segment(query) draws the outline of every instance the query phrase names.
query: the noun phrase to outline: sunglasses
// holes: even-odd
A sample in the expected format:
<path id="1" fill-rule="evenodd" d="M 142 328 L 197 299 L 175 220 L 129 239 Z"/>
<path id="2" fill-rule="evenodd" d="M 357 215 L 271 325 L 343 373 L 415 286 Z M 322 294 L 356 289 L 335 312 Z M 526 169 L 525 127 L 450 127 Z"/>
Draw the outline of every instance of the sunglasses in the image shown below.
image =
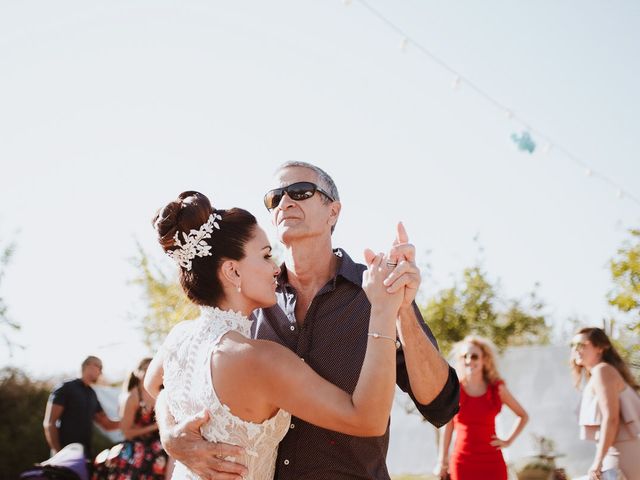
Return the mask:
<path id="1" fill-rule="evenodd" d="M 271 210 L 277 207 L 280 203 L 285 193 L 293 200 L 298 201 L 309 199 L 317 192 L 319 192 L 327 197 L 329 200 L 334 201 L 332 196 L 312 182 L 297 182 L 284 187 L 275 189 L 268 191 L 264 197 L 264 203 L 267 209 Z"/>
<path id="2" fill-rule="evenodd" d="M 585 342 L 571 342 L 570 345 L 571 349 L 580 350 L 581 350 L 588 344 Z"/>
<path id="3" fill-rule="evenodd" d="M 468 354 L 461 355 L 460 358 L 468 361 L 469 360 L 477 361 L 480 357 L 479 354 L 475 353 L 466 353 Z"/>

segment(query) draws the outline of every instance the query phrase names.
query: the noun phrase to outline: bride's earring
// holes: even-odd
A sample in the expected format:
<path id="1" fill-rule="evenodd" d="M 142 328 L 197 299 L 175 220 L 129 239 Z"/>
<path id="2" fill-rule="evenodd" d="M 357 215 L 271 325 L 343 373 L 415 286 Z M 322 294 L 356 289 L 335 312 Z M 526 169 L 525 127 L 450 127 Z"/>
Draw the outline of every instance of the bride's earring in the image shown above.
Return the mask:
<path id="1" fill-rule="evenodd" d="M 240 293 L 241 293 L 241 286 L 239 283 L 237 286 L 237 292 Z"/>

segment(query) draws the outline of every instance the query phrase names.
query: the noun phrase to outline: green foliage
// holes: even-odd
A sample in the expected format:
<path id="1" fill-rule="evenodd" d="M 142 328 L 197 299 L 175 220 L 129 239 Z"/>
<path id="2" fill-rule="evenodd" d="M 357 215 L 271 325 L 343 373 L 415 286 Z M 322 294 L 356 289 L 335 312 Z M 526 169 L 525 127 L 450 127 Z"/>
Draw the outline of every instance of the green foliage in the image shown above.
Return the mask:
<path id="1" fill-rule="evenodd" d="M 198 309 L 186 296 L 176 279 L 167 277 L 158 267 L 152 264 L 146 252 L 138 244 L 138 253 L 133 262 L 138 272 L 138 276 L 133 280 L 134 284 L 138 285 L 142 288 L 144 300 L 146 304 L 146 312 L 142 320 L 142 327 L 146 344 L 153 350 L 159 346 L 173 326 L 183 320 L 195 318 L 198 314 Z"/>
<path id="2" fill-rule="evenodd" d="M 0 480 L 18 478 L 19 473 L 30 468 L 35 464 L 49 458 L 50 452 L 44 433 L 44 429 L 42 424 L 49 395 L 53 388 L 52 382 L 31 380 L 24 372 L 14 368 L 6 367 L 0 371 L 0 439 Z M 93 449 L 97 452 L 114 444 L 95 427 L 93 433 Z"/>
<path id="3" fill-rule="evenodd" d="M 20 371 L 12 368 L 6 368 L 0 371 L 0 437 L 0 478 L 17 478 L 20 472 L 49 457 L 49 449 L 45 438 L 42 424 L 47 400 L 52 387 L 47 382 L 33 381 Z"/>
<path id="4" fill-rule="evenodd" d="M 5 345 L 9 350 L 10 354 L 15 344 L 11 341 L 10 333 L 20 329 L 20 325 L 10 319 L 8 312 L 8 308 L 3 298 L 0 296 L 0 334 Z M 6 268 L 15 250 L 15 243 L 11 243 L 3 248 L 0 254 L 0 286 L 2 285 L 2 281 L 6 271 Z"/>
<path id="5" fill-rule="evenodd" d="M 637 333 L 640 333 L 640 230 L 634 229 L 630 230 L 630 238 L 625 241 L 622 247 L 618 249 L 616 257 L 610 261 L 610 270 L 614 284 L 614 288 L 610 293 L 608 297 L 609 303 L 622 312 L 631 314 L 634 320 L 629 327 Z"/>
<path id="6" fill-rule="evenodd" d="M 452 344 L 462 339 L 469 334 L 476 334 L 491 339 L 499 350 L 511 345 L 541 344 L 548 343 L 550 331 L 542 312 L 543 304 L 538 300 L 534 291 L 529 296 L 529 304 L 525 309 L 518 300 L 509 300 L 505 302 L 498 298 L 496 287 L 489 282 L 486 275 L 479 266 L 464 269 L 462 284 L 441 291 L 434 297 L 428 300 L 425 306 L 421 308 L 424 317 L 438 340 L 441 350 L 445 353 L 449 352 Z"/>

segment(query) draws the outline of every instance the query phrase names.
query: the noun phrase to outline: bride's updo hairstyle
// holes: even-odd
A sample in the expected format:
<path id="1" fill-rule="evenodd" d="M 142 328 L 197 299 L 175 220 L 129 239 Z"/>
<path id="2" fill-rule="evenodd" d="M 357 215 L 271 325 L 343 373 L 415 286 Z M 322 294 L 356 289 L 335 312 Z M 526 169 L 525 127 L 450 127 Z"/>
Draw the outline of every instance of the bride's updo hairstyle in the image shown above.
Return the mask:
<path id="1" fill-rule="evenodd" d="M 244 246 L 255 235 L 256 218 L 246 210 L 235 208 L 227 210 L 215 210 L 206 196 L 196 191 L 187 191 L 180 194 L 178 198 L 159 210 L 152 222 L 158 236 L 158 241 L 167 254 L 181 247 L 175 245 L 175 236 L 177 231 L 180 239 L 192 230 L 198 231 L 209 219 L 212 214 L 218 215 L 222 218 L 215 220 L 220 229 L 213 228 L 210 238 L 203 239 L 211 248 L 208 252 L 212 255 L 192 257 L 190 269 L 179 266 L 180 283 L 188 298 L 196 304 L 206 306 L 216 306 L 223 297 L 222 284 L 218 276 L 218 269 L 224 260 L 240 260 L 245 257 Z"/>

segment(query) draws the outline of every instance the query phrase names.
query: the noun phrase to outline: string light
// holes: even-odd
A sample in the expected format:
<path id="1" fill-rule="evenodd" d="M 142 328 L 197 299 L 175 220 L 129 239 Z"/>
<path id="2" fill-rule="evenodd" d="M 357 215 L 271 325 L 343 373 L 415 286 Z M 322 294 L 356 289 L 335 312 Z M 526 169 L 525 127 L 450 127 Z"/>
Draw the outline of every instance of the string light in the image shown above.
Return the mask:
<path id="1" fill-rule="evenodd" d="M 527 131 L 546 142 L 542 150 L 543 154 L 548 154 L 552 146 L 566 158 L 585 170 L 586 176 L 593 176 L 616 189 L 618 198 L 627 198 L 640 206 L 640 199 L 626 191 L 619 185 L 602 174 L 595 174 L 587 164 L 563 146 L 538 129 L 533 127 L 507 107 L 477 85 L 465 77 L 465 85 L 496 108 L 504 113 L 507 118 L 518 123 Z M 406 32 L 373 7 L 365 0 L 356 0 L 371 14 L 376 17 L 389 28 L 402 37 L 401 48 L 403 52 L 410 42 L 414 48 L 439 66 L 453 75 L 454 79 L 451 86 L 454 90 L 458 89 L 461 83 L 461 76 L 458 72 L 412 37 Z M 351 4 L 351 0 L 343 0 L 345 5 Z"/>

